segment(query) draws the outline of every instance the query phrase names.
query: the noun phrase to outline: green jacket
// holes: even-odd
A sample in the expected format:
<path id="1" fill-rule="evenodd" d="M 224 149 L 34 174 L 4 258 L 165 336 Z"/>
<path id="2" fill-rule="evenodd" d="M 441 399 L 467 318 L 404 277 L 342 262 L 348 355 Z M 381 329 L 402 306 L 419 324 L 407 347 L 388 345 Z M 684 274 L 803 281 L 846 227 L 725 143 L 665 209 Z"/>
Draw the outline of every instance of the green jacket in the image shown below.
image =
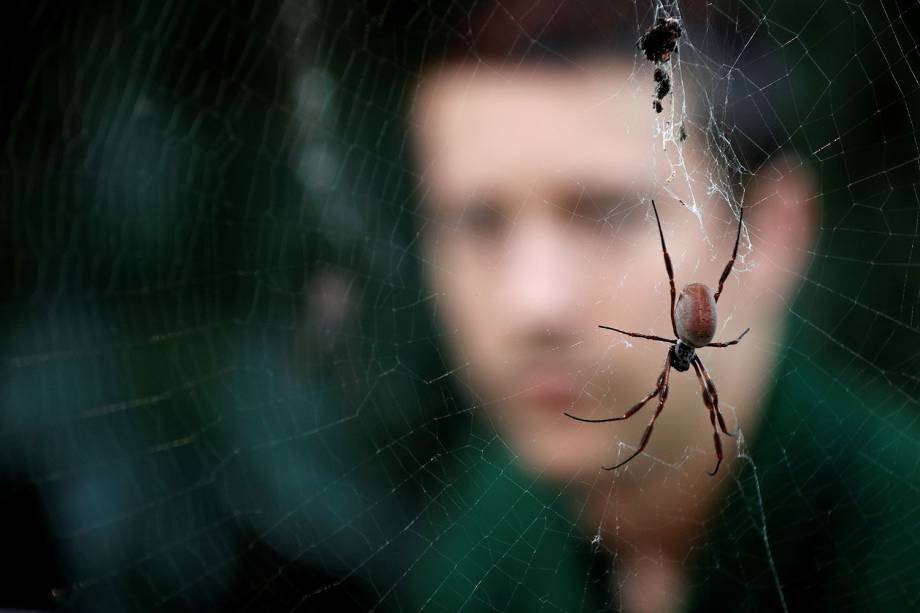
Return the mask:
<path id="1" fill-rule="evenodd" d="M 685 611 L 903 611 L 920 609 L 920 450 L 916 433 L 916 402 L 887 387 L 888 397 L 865 390 L 859 382 L 848 381 L 804 357 L 785 360 L 773 374 L 774 384 L 761 432 L 746 452 L 728 466 L 734 476 L 717 508 L 717 513 L 706 523 L 687 565 L 690 591 Z M 456 454 L 456 476 L 431 502 L 413 530 L 422 534 L 422 552 L 405 571 L 404 582 L 412 592 L 412 607 L 428 611 L 593 611 L 620 608 L 614 586 L 627 579 L 612 578 L 614 556 L 564 511 L 563 494 L 519 471 L 499 436 L 487 434 Z"/>

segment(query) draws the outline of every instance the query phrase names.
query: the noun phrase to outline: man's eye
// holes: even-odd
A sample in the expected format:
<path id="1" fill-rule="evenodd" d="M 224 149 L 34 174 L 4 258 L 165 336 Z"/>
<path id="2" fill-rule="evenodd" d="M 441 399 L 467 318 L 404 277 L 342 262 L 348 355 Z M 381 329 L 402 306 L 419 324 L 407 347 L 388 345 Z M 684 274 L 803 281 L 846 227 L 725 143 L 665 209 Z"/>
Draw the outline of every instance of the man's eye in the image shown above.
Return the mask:
<path id="1" fill-rule="evenodd" d="M 636 213 L 641 211 L 635 204 L 621 199 L 612 200 L 596 201 L 592 207 L 585 207 L 584 212 L 585 216 L 598 231 L 605 232 L 617 232 L 632 228 L 642 216 Z M 581 206 L 578 211 L 581 212 Z"/>
<path id="2" fill-rule="evenodd" d="M 466 208 L 461 219 L 461 230 L 483 237 L 497 237 L 503 232 L 506 220 L 500 211 L 491 206 L 485 205 L 477 205 Z"/>
<path id="3" fill-rule="evenodd" d="M 574 211 L 573 217 L 587 227 L 602 231 L 608 231 L 611 225 L 619 223 L 618 218 L 622 216 L 625 208 L 625 203 L 621 200 L 610 197 L 602 198 L 585 197 L 580 200 Z"/>

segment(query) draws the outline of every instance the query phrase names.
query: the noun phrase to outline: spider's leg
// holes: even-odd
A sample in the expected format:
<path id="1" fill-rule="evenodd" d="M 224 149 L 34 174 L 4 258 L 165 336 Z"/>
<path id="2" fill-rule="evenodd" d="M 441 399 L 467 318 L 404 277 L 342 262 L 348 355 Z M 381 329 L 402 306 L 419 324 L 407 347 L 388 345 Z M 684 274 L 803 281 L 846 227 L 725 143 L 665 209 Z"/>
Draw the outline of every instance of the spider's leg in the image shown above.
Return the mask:
<path id="1" fill-rule="evenodd" d="M 623 415 L 618 417 L 598 419 L 591 419 L 581 418 L 566 412 L 563 414 L 575 420 L 588 423 L 603 423 L 624 420 L 632 416 L 637 412 L 654 397 L 660 393 L 663 384 L 664 374 L 663 370 L 657 381 L 655 389 L 651 392 L 639 402 L 632 407 Z M 669 368 L 671 356 L 669 351 L 665 368 Z"/>
<path id="2" fill-rule="evenodd" d="M 722 411 L 719 410 L 719 394 L 716 390 L 716 384 L 712 380 L 703 363 L 699 356 L 694 356 L 693 361 L 693 367 L 700 382 L 700 387 L 703 388 L 703 400 L 705 400 L 708 393 L 709 401 L 712 405 L 713 411 L 719 421 L 719 426 L 725 434 L 733 438 L 738 435 L 738 429 L 731 433 L 725 426 L 725 421 L 722 417 Z"/>
<path id="3" fill-rule="evenodd" d="M 714 296 L 714 301 L 717 302 L 722 291 L 724 283 L 730 273 L 736 258 L 739 244 L 742 226 L 743 212 L 743 206 L 739 212 L 739 223 L 733 253 L 731 258 L 725 267 L 719 281 L 717 290 Z"/>
<path id="4" fill-rule="evenodd" d="M 721 442 L 716 425 L 716 416 L 717 416 L 724 432 L 725 430 L 724 423 L 713 402 L 713 398 L 710 395 L 709 391 L 704 383 L 700 370 L 701 364 L 697 365 L 696 357 L 692 362 L 700 383 L 703 394 L 703 399 L 709 411 L 710 418 L 713 429 L 713 435 L 714 445 L 717 457 L 717 462 L 715 467 L 712 472 L 708 472 L 709 476 L 714 476 L 717 472 L 723 460 L 723 454 Z"/>
<path id="5" fill-rule="evenodd" d="M 639 448 L 625 460 L 613 466 L 603 466 L 603 470 L 614 470 L 626 464 L 635 457 L 643 452 L 649 441 L 655 422 L 662 411 L 667 399 L 669 386 L 669 378 L 671 366 L 671 360 L 674 348 L 670 348 L 668 353 L 667 360 L 664 369 L 660 378 L 661 386 L 659 397 L 659 402 L 656 411 L 650 421 L 641 440 Z"/>
<path id="6" fill-rule="evenodd" d="M 723 454 L 721 441 L 717 431 L 716 432 L 715 424 L 713 421 L 713 431 L 714 445 L 716 452 L 717 457 L 717 461 L 716 465 L 712 471 L 706 473 L 711 476 L 715 476 L 723 460 Z"/>
<path id="7" fill-rule="evenodd" d="M 694 356 L 692 362 L 696 371 L 701 387 L 703 390 L 704 401 L 708 400 L 707 406 L 711 406 L 718 421 L 722 432 L 729 436 L 733 437 L 738 433 L 728 431 L 718 405 L 718 394 L 714 384 L 699 356 Z"/>
<path id="8" fill-rule="evenodd" d="M 650 335 L 644 334 L 625 331 L 613 327 L 602 325 L 598 325 L 599 328 L 610 330 L 633 337 L 643 338 L 651 340 L 666 342 L 673 344 L 677 342 L 676 339 L 669 339 L 654 335 Z"/>
<path id="9" fill-rule="evenodd" d="M 708 347 L 725 347 L 734 345 L 739 343 L 742 338 L 751 330 L 748 328 L 740 334 L 735 340 L 727 342 L 711 343 L 704 346 Z"/>
<path id="10" fill-rule="evenodd" d="M 624 420 L 632 416 L 637 412 L 654 397 L 659 394 L 660 390 L 661 379 L 659 378 L 658 384 L 655 389 L 651 392 L 639 402 L 628 410 L 624 415 L 618 417 L 597 419 L 589 419 L 578 417 L 567 412 L 564 412 L 564 415 L 578 421 L 588 423 L 603 423 Z"/>
<path id="11" fill-rule="evenodd" d="M 652 200 L 653 210 L 655 214 L 659 232 L 663 255 L 670 286 L 670 316 L 673 330 L 675 337 L 679 336 L 677 331 L 674 311 L 675 307 L 676 293 L 672 263 L 665 245 L 665 241 L 659 218 L 654 200 Z"/>

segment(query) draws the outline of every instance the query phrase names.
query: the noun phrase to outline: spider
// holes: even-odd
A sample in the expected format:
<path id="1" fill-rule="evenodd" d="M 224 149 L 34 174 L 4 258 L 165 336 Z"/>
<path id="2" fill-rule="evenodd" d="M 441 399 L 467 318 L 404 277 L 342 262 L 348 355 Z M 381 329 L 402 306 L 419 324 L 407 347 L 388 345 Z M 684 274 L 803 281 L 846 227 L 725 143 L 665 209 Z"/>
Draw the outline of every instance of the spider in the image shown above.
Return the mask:
<path id="1" fill-rule="evenodd" d="M 658 227 L 664 261 L 670 284 L 670 311 L 672 327 L 676 339 L 625 331 L 611 326 L 600 325 L 599 327 L 629 336 L 663 342 L 671 344 L 662 370 L 652 391 L 620 417 L 597 419 L 585 419 L 566 412 L 566 416 L 581 422 L 600 423 L 624 420 L 635 414 L 654 397 L 658 397 L 657 408 L 644 433 L 638 449 L 625 460 L 613 466 L 603 466 L 604 470 L 614 470 L 624 465 L 644 451 L 650 439 L 655 422 L 662 411 L 668 396 L 670 368 L 684 373 L 692 366 L 700 384 L 704 403 L 709 411 L 717 460 L 716 466 L 708 475 L 715 476 L 723 459 L 723 453 L 716 421 L 724 434 L 734 436 L 727 428 L 718 406 L 718 395 L 714 384 L 695 350 L 704 347 L 726 347 L 738 344 L 751 328 L 746 329 L 736 339 L 728 342 L 712 342 L 716 329 L 716 304 L 722 292 L 724 283 L 731 271 L 737 255 L 742 224 L 743 208 L 739 214 L 739 223 L 733 252 L 720 277 L 717 290 L 714 295 L 706 284 L 694 283 L 686 285 L 677 298 L 672 267 L 654 200 L 652 204 Z"/>

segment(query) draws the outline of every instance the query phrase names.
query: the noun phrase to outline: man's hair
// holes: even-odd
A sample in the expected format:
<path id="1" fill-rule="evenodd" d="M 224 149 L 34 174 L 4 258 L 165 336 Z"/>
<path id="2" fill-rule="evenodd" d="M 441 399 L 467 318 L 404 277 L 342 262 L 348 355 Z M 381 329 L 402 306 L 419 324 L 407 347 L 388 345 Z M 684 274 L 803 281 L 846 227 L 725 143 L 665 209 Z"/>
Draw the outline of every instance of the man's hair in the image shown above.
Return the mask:
<path id="1" fill-rule="evenodd" d="M 456 0 L 446 5 L 410 0 L 394 3 L 382 0 L 366 0 L 357 8 L 331 8 L 330 23 L 346 23 L 353 45 L 377 59 L 417 75 L 431 68 L 463 63 L 489 63 L 514 67 L 520 64 L 576 66 L 585 58 L 608 55 L 629 56 L 640 71 L 648 63 L 636 47 L 637 39 L 660 17 L 675 17 L 681 22 L 683 32 L 674 61 L 680 62 L 684 87 L 699 109 L 696 119 L 708 139 L 713 154 L 728 171 L 743 174 L 752 172 L 786 144 L 781 125 L 783 100 L 776 88 L 766 86 L 782 78 L 782 60 L 763 23 L 739 2 L 731 0 L 720 4 L 718 12 L 692 2 L 664 9 L 661 3 L 643 0 L 632 3 L 543 0 Z M 649 101 L 654 91 L 649 63 Z"/>

